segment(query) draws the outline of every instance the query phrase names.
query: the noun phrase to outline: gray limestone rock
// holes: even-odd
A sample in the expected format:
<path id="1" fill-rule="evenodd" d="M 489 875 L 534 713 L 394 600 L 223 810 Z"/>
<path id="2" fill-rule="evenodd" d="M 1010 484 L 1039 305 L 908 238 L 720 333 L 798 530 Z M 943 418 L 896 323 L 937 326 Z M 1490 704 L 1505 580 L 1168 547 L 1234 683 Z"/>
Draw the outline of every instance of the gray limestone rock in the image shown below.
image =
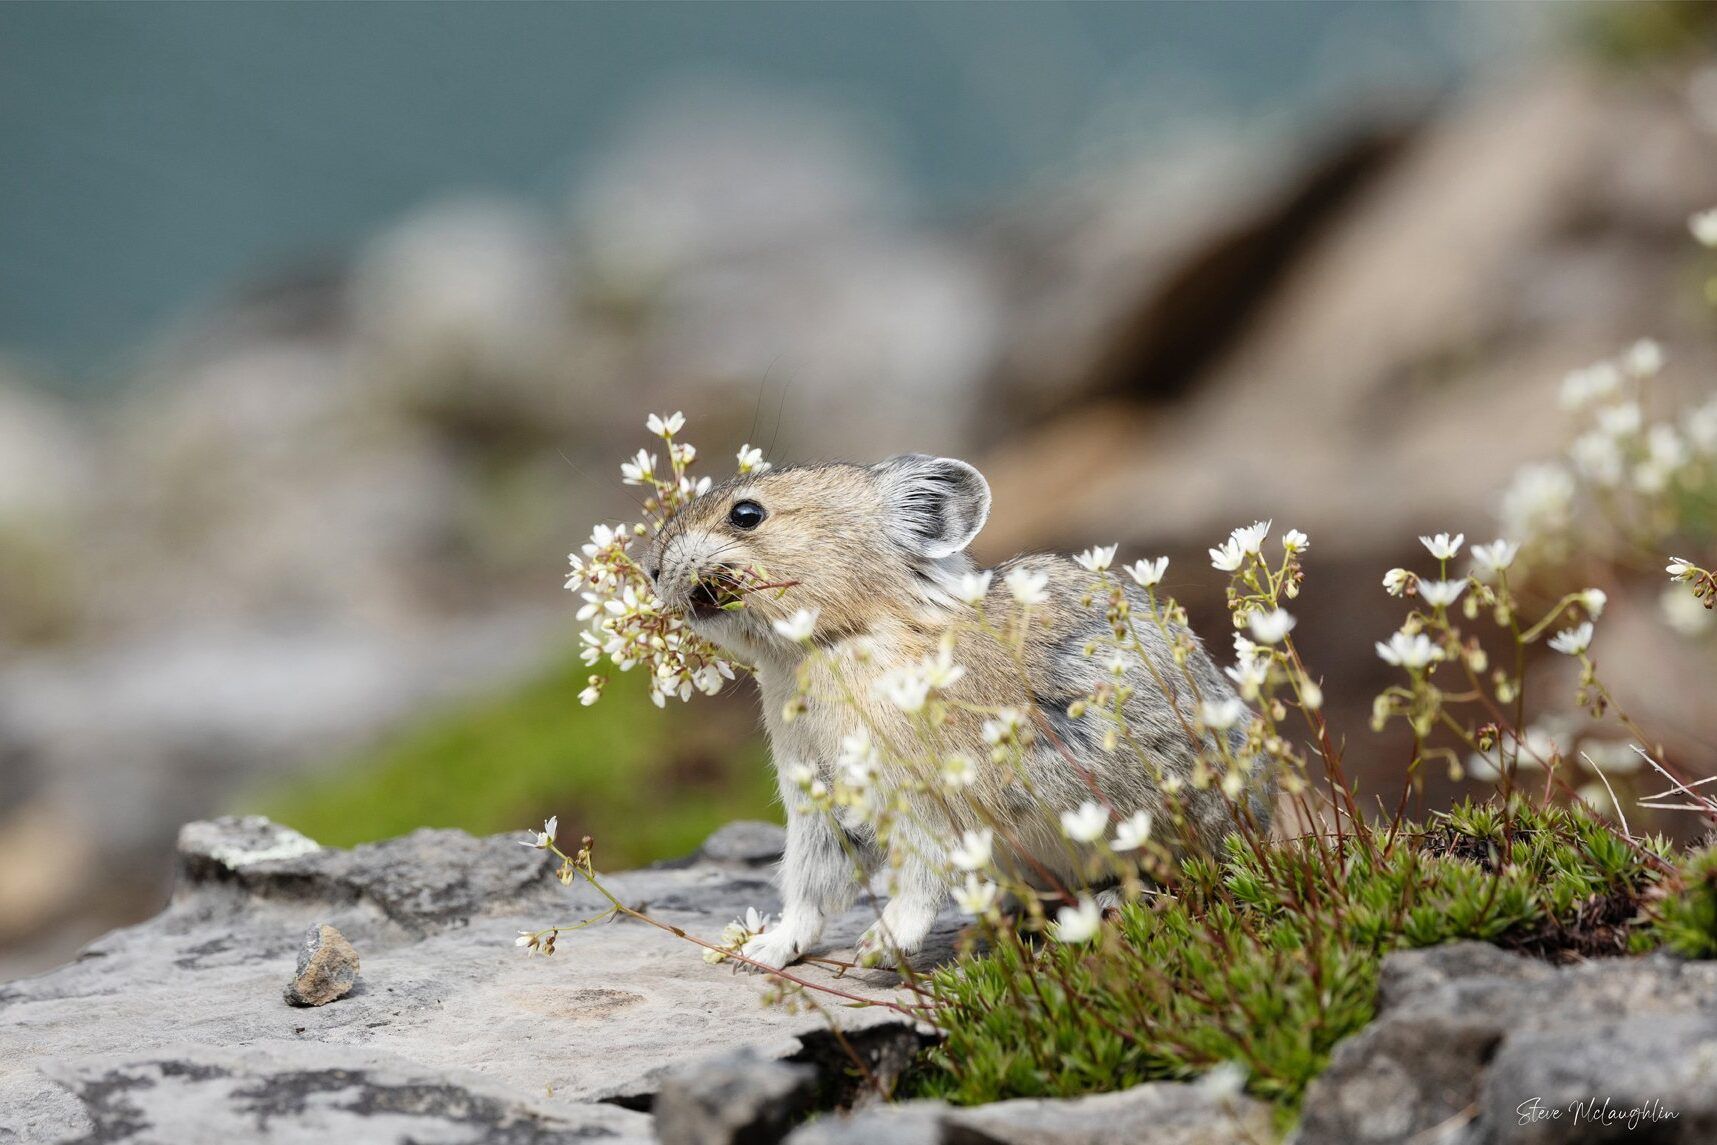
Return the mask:
<path id="1" fill-rule="evenodd" d="M 1681 962 L 1664 955 L 1595 961 L 1559 969 L 1474 942 L 1390 955 L 1384 966 L 1377 1019 L 1337 1047 L 1329 1067 L 1308 1091 L 1297 1139 L 1302 1142 L 1392 1143 L 1409 1141 L 1450 1145 L 1530 1145 L 1613 1141 L 1702 1142 L 1717 1139 L 1717 963 Z"/>
<path id="2" fill-rule="evenodd" d="M 49 974 L 0 985 L 0 1144 L 75 1139 L 110 1141 L 641 1141 L 653 1138 L 648 1106 L 678 1066 L 751 1046 L 762 1062 L 793 1058 L 820 1065 L 829 1038 L 824 1015 L 760 1005 L 765 979 L 703 962 L 698 948 L 648 926 L 620 920 L 562 934 L 553 958 L 531 957 L 513 944 L 517 932 L 597 916 L 607 904 L 587 885 L 560 886 L 547 853 L 517 845 L 522 835 L 477 839 L 455 831 L 427 831 L 347 851 L 325 847 L 266 820 L 249 818 L 190 824 L 181 832 L 178 881 L 168 909 L 144 924 L 110 933 Z M 614 893 L 692 934 L 711 938 L 747 907 L 780 910 L 766 872 L 700 859 L 677 867 L 616 873 L 605 880 Z M 363 952 L 363 988 L 326 1007 L 283 1006 L 279 987 L 308 927 L 334 927 Z M 830 1009 L 851 1039 L 888 1041 L 904 1018 L 882 1006 Z M 899 980 L 888 972 L 847 974 L 838 987 L 864 1000 L 895 1001 Z M 870 903 L 835 921 L 828 941 L 850 947 L 875 913 Z M 949 952 L 960 924 L 952 915 L 938 925 L 931 950 Z M 829 971 L 800 967 L 810 980 L 833 982 Z"/>
<path id="3" fill-rule="evenodd" d="M 1122 1141 L 1132 1145 L 1230 1145 L 1274 1140 L 1269 1109 L 1260 1102 L 1198 1084 L 1154 1082 L 1107 1094 L 1056 1100 L 1014 1100 L 961 1109 L 941 1102 L 919 1101 L 867 1109 L 847 1117 L 831 1116 L 814 1120 L 788 1138 L 789 1145 L 867 1145 L 872 1142 L 898 1142 L 902 1145 L 1105 1145 Z"/>
<path id="4" fill-rule="evenodd" d="M 652 1106 L 656 1131 L 663 1145 L 730 1145 L 781 1140 L 797 1118 L 809 1109 L 819 1081 L 817 1070 L 808 1065 L 765 1059 L 749 1048 L 736 1053 L 694 1063 L 672 1071 L 664 1080 Z"/>

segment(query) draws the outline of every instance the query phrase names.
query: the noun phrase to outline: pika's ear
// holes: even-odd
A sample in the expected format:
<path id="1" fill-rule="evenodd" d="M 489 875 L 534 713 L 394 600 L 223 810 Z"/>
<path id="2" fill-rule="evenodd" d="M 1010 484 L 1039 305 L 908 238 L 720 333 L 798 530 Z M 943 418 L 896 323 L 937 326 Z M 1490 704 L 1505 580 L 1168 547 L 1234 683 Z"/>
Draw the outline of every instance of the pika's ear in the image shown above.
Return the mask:
<path id="1" fill-rule="evenodd" d="M 991 498 L 987 481 L 973 466 L 956 459 L 915 454 L 893 457 L 872 467 L 881 487 L 886 505 L 885 526 L 891 538 L 909 551 L 929 559 L 939 559 L 964 549 L 983 527 L 989 513 Z"/>

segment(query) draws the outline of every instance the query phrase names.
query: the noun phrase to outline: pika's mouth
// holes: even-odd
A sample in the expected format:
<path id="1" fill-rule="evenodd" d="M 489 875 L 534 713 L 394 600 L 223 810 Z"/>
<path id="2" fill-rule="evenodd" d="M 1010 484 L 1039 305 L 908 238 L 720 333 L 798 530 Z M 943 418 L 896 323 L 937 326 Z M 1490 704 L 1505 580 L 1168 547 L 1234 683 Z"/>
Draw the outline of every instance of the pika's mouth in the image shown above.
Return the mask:
<path id="1" fill-rule="evenodd" d="M 723 564 L 699 573 L 686 593 L 685 610 L 694 621 L 707 621 L 725 614 L 730 614 L 744 607 L 746 595 L 762 591 L 772 591 L 779 594 L 798 585 L 796 580 L 771 580 L 755 567 Z"/>
<path id="2" fill-rule="evenodd" d="M 700 576 L 688 593 L 688 609 L 694 620 L 708 620 L 741 605 L 743 600 L 743 588 L 734 572 L 724 567 L 713 570 Z"/>

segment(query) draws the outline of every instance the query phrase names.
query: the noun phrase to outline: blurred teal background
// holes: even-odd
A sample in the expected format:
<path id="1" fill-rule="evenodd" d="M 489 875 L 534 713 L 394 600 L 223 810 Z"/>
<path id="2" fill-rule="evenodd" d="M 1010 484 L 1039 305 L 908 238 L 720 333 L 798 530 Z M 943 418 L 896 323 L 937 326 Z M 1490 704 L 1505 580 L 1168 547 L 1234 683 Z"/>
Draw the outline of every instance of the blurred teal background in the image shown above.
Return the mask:
<path id="1" fill-rule="evenodd" d="M 1427 3 L 1081 4 L 654 3 L 98 4 L 74 2 L 0 5 L 0 346 L 35 363 L 54 384 L 96 391 L 122 383 L 127 355 L 159 328 L 244 278 L 337 260 L 377 228 L 427 200 L 453 192 L 498 191 L 553 212 L 640 112 L 696 84 L 728 84 L 831 108 L 879 141 L 879 150 L 901 168 L 917 210 L 954 215 L 1209 120 L 1285 126 L 1309 110 L 1336 111 L 1358 82 L 1419 95 L 1462 74 L 1500 20 L 1459 5 Z"/>

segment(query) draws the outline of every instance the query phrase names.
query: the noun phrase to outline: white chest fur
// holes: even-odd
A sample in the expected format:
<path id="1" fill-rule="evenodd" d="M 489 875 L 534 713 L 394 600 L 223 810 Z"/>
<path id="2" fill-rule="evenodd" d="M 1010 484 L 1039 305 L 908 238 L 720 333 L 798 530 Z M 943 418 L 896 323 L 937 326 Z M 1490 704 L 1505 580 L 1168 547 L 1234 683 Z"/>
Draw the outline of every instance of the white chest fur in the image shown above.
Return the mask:
<path id="1" fill-rule="evenodd" d="M 894 714 L 880 710 L 874 683 L 894 662 L 872 637 L 858 637 L 820 650 L 808 671 L 808 687 L 801 689 L 801 664 L 761 663 L 756 673 L 767 730 L 777 771 L 796 763 L 808 764 L 825 782 L 832 782 L 834 765 L 840 754 L 842 740 L 864 726 L 875 726 L 879 717 L 885 721 Z"/>

